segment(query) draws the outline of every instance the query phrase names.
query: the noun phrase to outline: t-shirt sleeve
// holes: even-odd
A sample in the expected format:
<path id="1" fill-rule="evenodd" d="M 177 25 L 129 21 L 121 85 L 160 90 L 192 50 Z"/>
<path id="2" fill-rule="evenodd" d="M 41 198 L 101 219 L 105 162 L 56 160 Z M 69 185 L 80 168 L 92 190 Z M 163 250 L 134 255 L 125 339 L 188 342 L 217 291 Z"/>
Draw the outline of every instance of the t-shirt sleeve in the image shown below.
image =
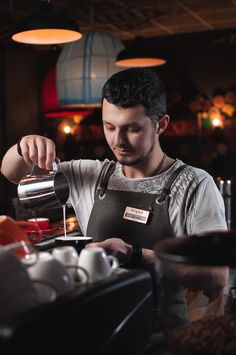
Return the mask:
<path id="1" fill-rule="evenodd" d="M 193 196 L 191 206 L 188 212 L 187 223 L 187 234 L 199 234 L 205 232 L 215 231 L 220 230 L 227 230 L 227 225 L 225 215 L 225 210 L 224 201 L 222 195 L 221 195 L 217 186 L 213 179 L 210 175 L 206 175 L 199 183 L 193 193 Z"/>

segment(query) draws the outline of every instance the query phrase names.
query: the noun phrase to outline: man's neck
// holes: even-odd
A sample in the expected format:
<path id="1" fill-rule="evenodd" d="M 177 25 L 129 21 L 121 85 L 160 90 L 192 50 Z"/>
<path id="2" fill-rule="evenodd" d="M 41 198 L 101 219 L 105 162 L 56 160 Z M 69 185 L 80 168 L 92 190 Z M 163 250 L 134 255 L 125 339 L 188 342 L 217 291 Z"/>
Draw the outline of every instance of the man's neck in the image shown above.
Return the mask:
<path id="1" fill-rule="evenodd" d="M 123 174 L 128 178 L 141 178 L 150 177 L 161 173 L 164 171 L 166 163 L 167 163 L 168 157 L 161 151 L 157 158 L 156 159 L 152 159 L 152 161 L 145 161 L 145 163 L 142 163 L 130 166 L 126 165 L 122 165 Z"/>

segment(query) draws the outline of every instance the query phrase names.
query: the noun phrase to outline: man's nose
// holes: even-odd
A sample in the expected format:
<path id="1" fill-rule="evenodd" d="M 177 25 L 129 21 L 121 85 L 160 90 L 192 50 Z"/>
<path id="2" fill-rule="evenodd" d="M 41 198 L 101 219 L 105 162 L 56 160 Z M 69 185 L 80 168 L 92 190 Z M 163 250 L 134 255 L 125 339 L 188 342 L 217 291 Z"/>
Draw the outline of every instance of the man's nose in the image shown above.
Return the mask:
<path id="1" fill-rule="evenodd" d="M 124 133 L 123 133 L 120 131 L 116 131 L 114 139 L 114 144 L 115 146 L 119 146 L 123 144 L 125 142 L 125 138 Z"/>

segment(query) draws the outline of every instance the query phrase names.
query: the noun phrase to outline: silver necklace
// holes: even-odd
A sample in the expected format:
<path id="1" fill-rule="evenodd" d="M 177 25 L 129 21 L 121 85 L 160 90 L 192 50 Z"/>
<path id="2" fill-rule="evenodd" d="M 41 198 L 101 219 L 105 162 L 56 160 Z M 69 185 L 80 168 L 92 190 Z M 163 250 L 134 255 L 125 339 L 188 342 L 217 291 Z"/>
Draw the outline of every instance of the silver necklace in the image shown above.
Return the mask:
<path id="1" fill-rule="evenodd" d="M 150 176 L 154 176 L 160 173 L 163 169 L 165 165 L 167 158 L 166 152 L 165 154 L 164 152 L 162 159 L 159 164 L 157 168 Z M 127 176 L 125 172 L 125 168 L 123 165 L 122 170 L 124 175 Z"/>
<path id="2" fill-rule="evenodd" d="M 153 175 L 156 175 L 160 173 L 164 167 L 166 162 L 166 157 L 167 159 L 166 153 L 164 153 L 162 159 L 159 164 L 157 168 L 154 172 Z"/>

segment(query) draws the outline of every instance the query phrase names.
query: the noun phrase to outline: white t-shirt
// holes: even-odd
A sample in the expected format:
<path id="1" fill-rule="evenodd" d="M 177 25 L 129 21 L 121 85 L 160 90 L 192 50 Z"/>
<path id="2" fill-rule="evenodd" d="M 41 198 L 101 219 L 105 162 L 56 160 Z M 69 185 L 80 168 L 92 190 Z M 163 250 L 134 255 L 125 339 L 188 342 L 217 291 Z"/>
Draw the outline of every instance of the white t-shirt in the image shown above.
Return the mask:
<path id="1" fill-rule="evenodd" d="M 223 199 L 212 177 L 206 171 L 190 166 L 188 166 L 172 184 L 169 211 L 170 221 L 173 232 L 175 236 L 198 234 L 205 232 L 219 230 L 226 230 L 227 226 L 225 218 L 225 211 Z M 108 160 L 103 161 L 95 160 L 72 160 L 72 161 L 60 163 L 59 168 L 68 178 L 70 185 L 70 194 L 69 201 L 73 207 L 77 217 L 82 232 L 85 236 L 90 215 L 94 201 L 95 190 L 99 186 L 102 167 Z M 124 176 L 121 165 L 117 162 L 115 170 L 109 180 L 108 189 L 152 193 L 159 194 L 170 177 L 171 173 L 184 163 L 177 159 L 173 165 L 166 171 L 161 174 L 151 177 L 132 179 Z"/>

